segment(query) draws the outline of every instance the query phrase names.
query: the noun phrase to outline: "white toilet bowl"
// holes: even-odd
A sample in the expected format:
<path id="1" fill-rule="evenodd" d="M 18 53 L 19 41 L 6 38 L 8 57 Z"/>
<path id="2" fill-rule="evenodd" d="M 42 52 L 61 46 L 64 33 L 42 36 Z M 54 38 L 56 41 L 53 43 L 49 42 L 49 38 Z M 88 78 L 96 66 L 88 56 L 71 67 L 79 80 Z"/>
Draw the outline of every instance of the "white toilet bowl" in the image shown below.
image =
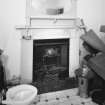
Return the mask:
<path id="1" fill-rule="evenodd" d="M 3 100 L 2 102 L 3 104 L 14 105 L 27 105 L 32 102 L 35 98 L 37 94 L 37 88 L 31 85 L 26 84 L 22 84 L 22 85 L 15 86 L 9 89 L 8 90 L 6 94 L 6 100 Z"/>

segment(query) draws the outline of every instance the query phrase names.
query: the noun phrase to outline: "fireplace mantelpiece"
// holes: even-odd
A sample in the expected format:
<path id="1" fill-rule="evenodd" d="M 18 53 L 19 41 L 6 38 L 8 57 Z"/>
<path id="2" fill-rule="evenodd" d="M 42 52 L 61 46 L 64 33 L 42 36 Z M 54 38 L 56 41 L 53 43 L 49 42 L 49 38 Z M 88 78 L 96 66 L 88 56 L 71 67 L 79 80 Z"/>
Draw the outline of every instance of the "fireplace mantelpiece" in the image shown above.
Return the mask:
<path id="1" fill-rule="evenodd" d="M 63 27 L 59 25 L 58 27 L 58 25 L 54 25 L 49 28 L 49 25 L 46 25 L 45 27 L 41 25 L 38 26 L 28 27 L 28 36 L 27 33 L 27 28 L 23 27 L 19 27 L 17 28 L 21 30 L 21 32 L 22 36 L 21 43 L 21 74 L 22 82 L 24 83 L 28 83 L 32 82 L 33 64 L 33 40 L 48 39 L 58 39 L 69 38 L 70 42 L 69 53 L 69 77 L 71 77 L 75 76 L 74 74 L 75 68 L 76 70 L 79 66 L 79 35 L 75 24 L 74 24 L 69 26 L 67 25 L 63 25 Z M 27 39 L 27 35 L 28 37 L 30 39 Z M 25 37 L 24 39 L 23 37 L 24 35 Z M 31 39 L 30 37 L 31 34 Z M 74 21 L 76 20 L 72 20 Z M 74 23 L 76 22 L 72 22 Z"/>

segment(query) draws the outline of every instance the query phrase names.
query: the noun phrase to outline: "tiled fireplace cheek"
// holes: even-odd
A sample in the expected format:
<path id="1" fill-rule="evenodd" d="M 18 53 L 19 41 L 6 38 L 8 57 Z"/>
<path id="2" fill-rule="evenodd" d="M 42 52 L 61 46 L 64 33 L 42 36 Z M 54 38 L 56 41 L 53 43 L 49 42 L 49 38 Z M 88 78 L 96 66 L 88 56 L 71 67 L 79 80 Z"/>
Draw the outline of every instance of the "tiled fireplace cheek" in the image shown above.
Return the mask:
<path id="1" fill-rule="evenodd" d="M 69 75 L 70 77 L 74 77 L 75 76 L 74 74 L 75 68 L 76 70 L 79 66 L 79 35 L 76 29 L 77 28 L 74 28 L 70 29 L 30 29 L 30 32 L 32 36 L 32 38 L 28 40 L 24 39 L 21 39 L 21 73 L 22 83 L 31 83 L 33 78 L 32 76 L 33 76 L 33 49 L 33 40 L 48 39 L 59 39 L 68 38 L 70 42 L 69 43 Z M 23 33 L 21 34 L 26 34 L 26 29 L 25 29 L 21 31 Z"/>

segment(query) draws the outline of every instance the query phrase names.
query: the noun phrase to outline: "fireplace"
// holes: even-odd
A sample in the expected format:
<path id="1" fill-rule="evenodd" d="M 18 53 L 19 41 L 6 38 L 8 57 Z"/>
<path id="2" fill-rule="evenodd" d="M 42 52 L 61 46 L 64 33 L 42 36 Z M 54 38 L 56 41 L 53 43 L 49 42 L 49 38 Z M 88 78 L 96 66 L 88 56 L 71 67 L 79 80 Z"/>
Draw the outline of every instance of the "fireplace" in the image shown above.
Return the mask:
<path id="1" fill-rule="evenodd" d="M 62 0 L 64 1 L 59 0 L 55 1 L 51 0 L 44 0 L 46 1 L 38 0 L 26 0 L 26 24 L 23 26 L 17 26 L 16 29 L 20 30 L 21 34 L 21 66 L 20 70 L 21 80 L 22 83 L 35 83 L 35 86 L 43 87 L 45 86 L 38 86 L 41 84 L 37 84 L 45 80 L 48 82 L 49 78 L 54 84 L 58 84 L 53 88 L 59 89 L 59 88 L 55 87 L 60 84 L 62 88 L 63 87 L 61 82 L 66 79 L 71 78 L 75 77 L 75 73 L 74 72 L 79 66 L 79 33 L 78 29 L 79 30 L 78 26 L 80 25 L 78 21 L 77 14 L 77 0 Z M 42 3 L 40 6 L 44 6 L 47 8 L 40 8 L 36 9 L 37 3 Z M 52 81 L 55 79 L 59 81 L 60 79 L 61 81 L 59 82 L 55 81 L 57 82 Z M 52 7 L 57 6 L 57 8 L 48 8 L 52 6 Z M 68 82 L 66 84 L 72 83 L 72 80 Z M 50 14 L 49 14 L 48 10 L 51 10 Z M 44 5 L 42 2 L 45 2 Z M 51 87 L 53 87 L 52 84 Z M 52 3 L 53 1 L 53 6 Z"/>
<path id="2" fill-rule="evenodd" d="M 38 80 L 43 81 L 47 74 L 47 76 L 48 76 L 52 74 L 52 80 L 54 77 L 54 75 L 58 75 L 59 78 L 68 78 L 69 76 L 69 39 L 47 39 L 43 40 L 34 40 L 33 49 L 33 82 Z"/>
<path id="3" fill-rule="evenodd" d="M 32 81 L 33 81 L 32 83 L 39 89 L 39 93 L 45 93 L 53 91 L 61 90 L 69 88 L 72 88 L 76 86 L 76 82 L 78 82 L 74 79 L 69 78 L 69 42 L 70 42 L 69 38 L 60 38 L 58 39 L 47 39 L 33 40 L 33 69 L 32 74 L 33 76 Z"/>
<path id="4" fill-rule="evenodd" d="M 47 70 L 50 72 L 54 71 L 53 69 L 61 69 L 61 74 L 63 74 L 63 71 L 68 71 L 64 74 L 67 76 L 71 78 L 71 77 L 75 77 L 74 71 L 79 67 L 79 36 L 75 28 L 71 29 L 49 29 L 43 28 L 45 29 L 30 29 L 33 36 L 31 39 L 27 39 L 23 38 L 21 40 L 21 82 L 24 83 L 31 83 L 40 78 L 37 78 L 38 74 L 37 72 L 42 71 L 42 72 Z M 27 29 L 23 29 L 22 33 L 23 31 Z M 40 70 L 43 68 L 45 70 Z M 61 77 L 62 79 L 62 75 L 60 75 Z M 37 54 L 37 56 L 34 55 Z M 55 74 L 59 75 L 56 73 L 55 73 Z M 40 77 L 42 77 L 41 74 Z M 62 55 L 64 56 L 61 56 Z"/>

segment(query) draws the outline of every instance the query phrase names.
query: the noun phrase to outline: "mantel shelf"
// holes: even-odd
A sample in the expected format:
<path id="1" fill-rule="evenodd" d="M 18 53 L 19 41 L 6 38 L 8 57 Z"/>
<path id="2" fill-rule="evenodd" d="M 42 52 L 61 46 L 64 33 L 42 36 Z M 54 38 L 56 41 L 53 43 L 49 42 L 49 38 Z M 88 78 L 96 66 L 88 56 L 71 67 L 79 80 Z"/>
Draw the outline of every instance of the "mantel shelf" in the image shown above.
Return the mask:
<path id="1" fill-rule="evenodd" d="M 42 25 L 38 26 L 24 26 L 20 25 L 22 26 L 16 26 L 16 29 L 22 30 L 23 29 L 74 29 L 79 28 L 77 26 L 73 26 L 65 25 L 53 26 L 49 26 L 47 25 L 48 26 L 44 25 L 40 26 Z"/>

